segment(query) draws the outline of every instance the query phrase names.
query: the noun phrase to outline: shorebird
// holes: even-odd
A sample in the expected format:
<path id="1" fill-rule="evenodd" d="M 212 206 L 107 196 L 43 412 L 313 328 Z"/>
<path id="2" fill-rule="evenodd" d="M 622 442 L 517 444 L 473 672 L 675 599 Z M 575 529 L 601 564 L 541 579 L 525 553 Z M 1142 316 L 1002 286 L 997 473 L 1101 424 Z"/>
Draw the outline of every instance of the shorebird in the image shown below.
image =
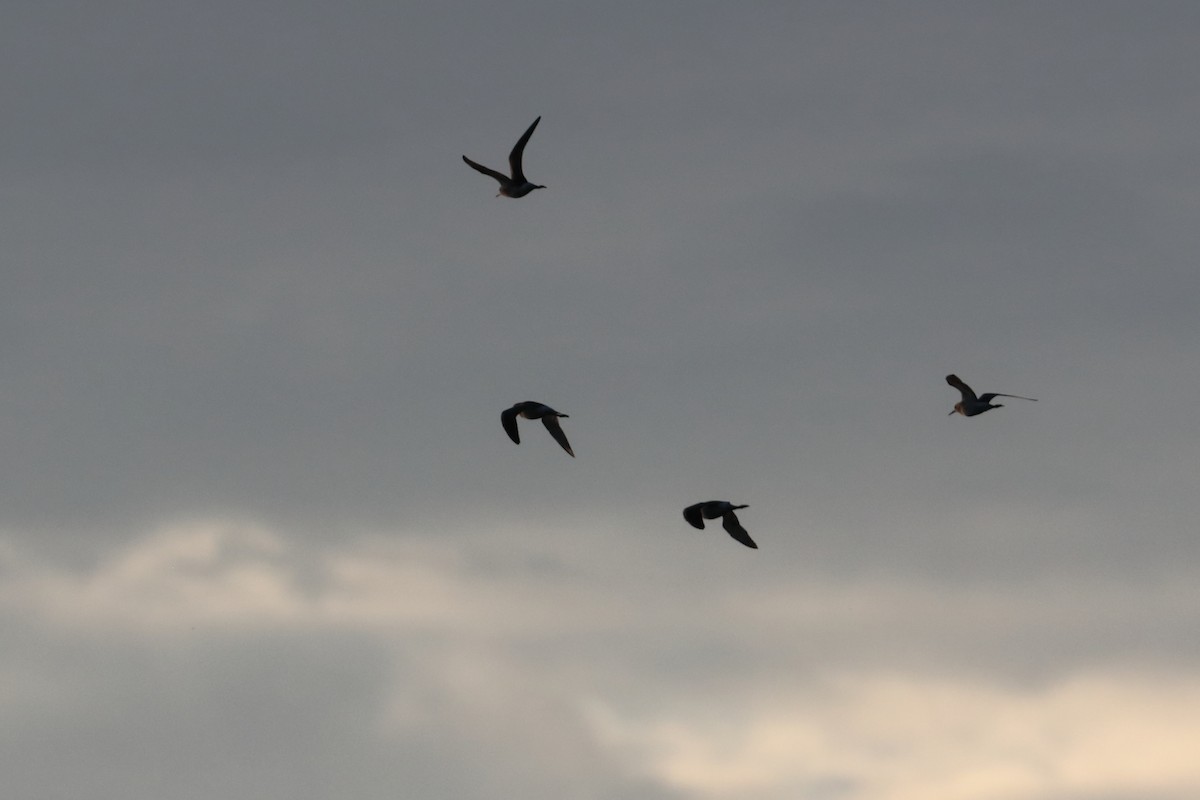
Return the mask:
<path id="1" fill-rule="evenodd" d="M 511 177 L 475 162 L 463 155 L 464 162 L 476 170 L 497 180 L 500 185 L 497 197 L 502 196 L 513 198 L 521 198 L 536 189 L 548 188 L 542 185 L 535 185 L 528 181 L 523 172 L 522 163 L 523 151 L 533 132 L 541 120 L 540 115 L 527 129 L 514 146 L 509 156 Z"/>
<path id="2" fill-rule="evenodd" d="M 543 404 L 525 400 L 502 412 L 501 419 L 505 430 L 514 443 L 520 444 L 517 418 L 522 417 L 528 419 L 541 419 L 544 425 L 551 435 L 570 456 L 575 456 L 571 447 L 558 422 L 558 418 L 567 418 L 568 414 L 563 414 Z"/>
<path id="3" fill-rule="evenodd" d="M 974 391 L 955 374 L 946 375 L 946 382 L 951 386 L 960 390 L 963 400 L 955 404 L 954 409 L 949 415 L 959 413 L 966 417 L 974 416 L 985 412 L 993 408 L 1003 407 L 1003 404 L 991 404 L 992 399 L 996 397 L 1008 397 L 1036 401 L 1036 399 L 1008 394 L 998 393 L 987 393 L 977 397 Z"/>
<path id="4" fill-rule="evenodd" d="M 722 525 L 732 538 L 749 548 L 758 549 L 757 545 L 741 525 L 734 511 L 740 509 L 748 507 L 748 505 L 734 505 L 727 501 L 706 501 L 689 506 L 683 510 L 683 515 L 686 521 L 697 529 L 704 529 L 704 519 L 722 518 Z"/>

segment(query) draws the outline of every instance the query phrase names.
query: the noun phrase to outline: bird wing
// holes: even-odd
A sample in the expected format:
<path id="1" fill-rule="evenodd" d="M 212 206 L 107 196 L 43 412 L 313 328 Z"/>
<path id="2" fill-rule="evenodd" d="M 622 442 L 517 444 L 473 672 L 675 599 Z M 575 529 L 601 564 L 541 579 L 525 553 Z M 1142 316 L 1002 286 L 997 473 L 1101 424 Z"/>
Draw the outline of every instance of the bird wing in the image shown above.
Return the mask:
<path id="1" fill-rule="evenodd" d="M 464 162 L 479 172 L 491 177 L 504 185 L 510 182 L 509 177 L 471 160 L 464 155 L 462 155 Z"/>
<path id="2" fill-rule="evenodd" d="M 509 160 L 512 176 L 512 180 L 518 184 L 526 182 L 522 166 L 523 151 L 532 134 L 540 121 L 541 117 L 540 115 L 529 127 L 520 138 L 514 146 L 510 153 Z"/>
<path id="3" fill-rule="evenodd" d="M 683 510 L 683 515 L 685 519 L 689 524 L 698 529 L 703 529 L 705 528 L 702 512 L 703 502 L 687 507 Z"/>
<path id="4" fill-rule="evenodd" d="M 558 421 L 558 417 L 552 414 L 548 414 L 542 418 L 543 424 L 553 437 L 562 447 L 567 453 L 574 457 L 575 455 Z"/>
<path id="5" fill-rule="evenodd" d="M 517 419 L 518 410 L 515 406 L 503 411 L 501 417 L 503 428 L 514 443 L 519 444 L 520 442 Z"/>
<path id="6" fill-rule="evenodd" d="M 1005 397 L 1035 401 L 1037 399 L 1014 395 L 1001 393 L 986 393 L 979 398 L 986 403 L 990 403 L 993 398 L 998 397 Z"/>
<path id="7" fill-rule="evenodd" d="M 959 389 L 965 402 L 973 402 L 978 399 L 972 389 L 966 384 L 955 374 L 946 375 L 946 382 L 953 387 Z"/>
<path id="8" fill-rule="evenodd" d="M 758 549 L 757 545 L 742 526 L 736 516 L 733 512 L 728 512 L 723 517 L 722 525 L 732 538 L 749 548 Z"/>

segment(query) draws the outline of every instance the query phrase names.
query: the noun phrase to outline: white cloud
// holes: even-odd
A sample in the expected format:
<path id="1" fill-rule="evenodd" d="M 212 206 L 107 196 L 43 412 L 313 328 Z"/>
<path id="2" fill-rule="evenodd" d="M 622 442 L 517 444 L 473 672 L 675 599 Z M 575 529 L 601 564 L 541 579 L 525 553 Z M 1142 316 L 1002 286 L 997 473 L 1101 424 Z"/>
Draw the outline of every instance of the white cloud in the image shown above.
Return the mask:
<path id="1" fill-rule="evenodd" d="M 169 526 L 109 556 L 88 572 L 71 571 L 36 561 L 8 547 L 7 566 L 11 576 L 2 594 L 4 604 L 38 615 L 54 625 L 107 632 L 125 629 L 160 632 L 200 624 L 240 625 L 287 622 L 298 615 L 293 573 L 285 561 L 285 544 L 276 534 L 256 525 L 238 521 L 189 521 Z"/>
<path id="2" fill-rule="evenodd" d="M 718 698 L 662 714 L 622 714 L 601 703 L 591 703 L 589 716 L 600 735 L 648 774 L 701 798 L 798 798 L 827 796 L 881 800 L 997 800 L 1017 798 L 1092 796 L 1184 797 L 1200 795 L 1200 766 L 1196 764 L 1194 744 L 1200 736 L 1200 722 L 1192 712 L 1200 703 L 1200 675 L 1108 672 L 1078 675 L 1039 690 L 1025 691 L 991 683 L 898 674 L 844 674 L 811 683 L 771 687 L 778 692 L 751 709 L 730 707 Z"/>
<path id="3" fill-rule="evenodd" d="M 44 562 L 8 543 L 3 556 L 10 578 L 0 593 L 2 605 L 33 614 L 56 626 L 97 631 L 161 633 L 197 626 L 232 630 L 268 627 L 342 629 L 423 629 L 487 637 L 529 630 L 547 632 L 563 623 L 560 607 L 583 603 L 586 590 L 569 576 L 540 567 L 538 551 L 509 553 L 503 532 L 487 541 L 460 537 L 452 544 L 367 534 L 326 548 L 305 548 L 258 524 L 241 520 L 209 519 L 167 525 L 113 553 L 89 570 L 70 570 Z M 589 613 L 587 625 L 610 624 L 616 613 L 611 602 Z M 521 537 L 553 550 L 552 534 L 521 531 Z M 546 603 L 547 592 L 555 594 L 555 603 Z"/>
<path id="4" fill-rule="evenodd" d="M 332 665 L 362 716 L 341 722 L 365 753 L 421 745 L 432 776 L 469 757 L 473 771 L 446 778 L 447 794 L 489 783 L 532 797 L 551 796 L 580 779 L 582 797 L 606 798 L 620 785 L 629 797 L 679 796 L 698 799 L 1003 800 L 1101 796 L 1104 792 L 1165 799 L 1200 793 L 1192 743 L 1200 739 L 1200 678 L 1190 649 L 1147 651 L 1137 635 L 1166 617 L 1185 631 L 1200 614 L 1185 581 L 1149 588 L 1108 582 L 943 587 L 865 580 L 798 586 L 778 576 L 756 586 L 694 582 L 663 592 L 660 573 L 631 564 L 606 550 L 602 537 L 563 537 L 552 531 L 502 531 L 447 540 L 362 535 L 315 547 L 257 524 L 214 518 L 167 525 L 89 568 L 66 568 L 6 544 L 0 616 L 21 620 L 35 640 L 63 642 L 125 667 L 105 673 L 28 648 L 14 648 L 0 666 L 10 685 L 0 703 L 20 719 L 71 720 L 127 712 L 95 700 L 115 695 L 144 706 L 140 684 L 164 680 L 189 689 L 178 703 L 187 716 L 211 716 L 232 685 L 265 703 L 256 718 L 290 717 L 299 701 L 315 719 L 329 710 L 306 693 L 321 690 Z M 1004 660 L 1022 647 L 1041 668 L 1033 679 Z M 291 698 L 276 672 L 257 665 L 283 663 L 304 696 Z M 351 659 L 342 665 L 336 651 L 307 663 L 331 641 Z M 372 763 L 382 776 L 395 767 Z"/>

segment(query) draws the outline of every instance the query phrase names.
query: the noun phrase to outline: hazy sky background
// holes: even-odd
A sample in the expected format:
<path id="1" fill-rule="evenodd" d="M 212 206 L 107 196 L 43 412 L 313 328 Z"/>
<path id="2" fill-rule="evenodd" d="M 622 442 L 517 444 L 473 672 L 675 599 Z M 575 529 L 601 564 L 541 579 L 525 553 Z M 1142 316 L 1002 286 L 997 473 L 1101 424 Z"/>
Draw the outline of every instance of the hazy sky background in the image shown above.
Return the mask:
<path id="1" fill-rule="evenodd" d="M 1200 795 L 1200 564 L 1197 397 L 1200 348 L 1200 7 L 1192 3 L 332 3 L 8 3 L 0 36 L 2 287 L 0 294 L 0 768 L 8 797 L 58 800 L 1192 800 Z M 460 155 L 500 168 L 519 134 L 540 114 L 525 172 L 550 188 L 510 201 Z M 500 428 L 499 411 L 524 399 L 559 408 L 578 459 L 569 458 L 534 421 L 516 448 Z M 707 498 L 735 500 L 760 551 L 685 525 L 679 510 Z M 979 390 L 1037 396 L 972 419 L 946 416 L 959 396 L 943 380 L 952 371 Z"/>

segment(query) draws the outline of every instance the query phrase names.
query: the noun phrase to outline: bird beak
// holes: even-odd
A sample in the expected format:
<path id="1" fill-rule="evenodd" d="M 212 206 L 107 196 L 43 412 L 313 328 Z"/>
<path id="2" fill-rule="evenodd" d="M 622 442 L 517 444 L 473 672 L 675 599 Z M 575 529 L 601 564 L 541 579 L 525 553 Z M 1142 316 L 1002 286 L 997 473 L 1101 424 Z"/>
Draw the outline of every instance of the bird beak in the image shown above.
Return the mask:
<path id="1" fill-rule="evenodd" d="M 948 416 L 953 414 L 956 413 L 956 410 L 951 410 L 953 411 L 949 412 Z"/>

